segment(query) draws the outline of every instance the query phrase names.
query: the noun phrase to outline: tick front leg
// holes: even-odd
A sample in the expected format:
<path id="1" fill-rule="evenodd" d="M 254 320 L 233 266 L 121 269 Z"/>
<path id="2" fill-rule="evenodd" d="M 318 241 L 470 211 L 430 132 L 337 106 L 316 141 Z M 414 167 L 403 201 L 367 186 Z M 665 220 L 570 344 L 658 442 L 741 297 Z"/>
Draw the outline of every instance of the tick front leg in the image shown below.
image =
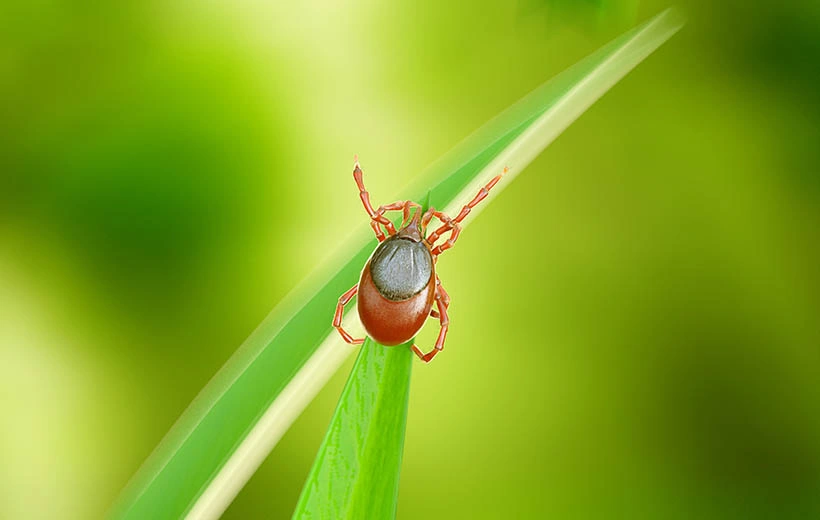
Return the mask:
<path id="1" fill-rule="evenodd" d="M 480 189 L 478 193 L 473 199 L 473 200 L 463 207 L 460 213 L 453 219 L 455 223 L 460 223 L 470 212 L 470 211 L 488 195 L 490 189 L 494 187 L 509 170 L 509 168 L 505 167 L 501 174 L 497 175 L 492 179 L 485 186 Z"/>
<path id="2" fill-rule="evenodd" d="M 427 242 L 432 246 L 431 253 L 435 259 L 443 251 L 453 246 L 461 231 L 461 227 L 459 223 L 447 215 L 439 211 L 433 210 L 429 210 L 425 217 L 427 223 L 433 217 L 439 218 L 443 225 L 427 236 Z M 446 241 L 438 246 L 432 247 L 435 243 L 444 234 L 450 231 L 450 235 Z"/>
<path id="3" fill-rule="evenodd" d="M 344 308 L 352 299 L 357 294 L 358 288 L 358 284 L 356 284 L 339 298 L 333 320 L 333 327 L 336 328 L 342 337 L 347 343 L 356 345 L 364 343 L 364 338 L 357 339 L 352 337 L 349 333 L 345 331 L 341 325 Z"/>
<path id="4" fill-rule="evenodd" d="M 447 311 L 450 301 L 449 296 L 440 284 L 440 280 L 437 280 L 436 301 L 441 328 L 436 342 L 433 349 L 429 352 L 425 354 L 421 352 L 419 348 L 414 344 L 412 348 L 414 353 L 424 362 L 428 363 L 434 358 L 436 354 L 443 350 L 445 341 L 449 326 L 449 319 Z"/>
<path id="5" fill-rule="evenodd" d="M 379 226 L 381 223 L 387 230 L 389 235 L 393 235 L 396 231 L 393 223 L 382 214 L 378 214 L 373 208 L 371 203 L 369 194 L 364 185 L 363 180 L 363 174 L 356 156 L 354 166 L 353 175 L 360 192 L 360 198 L 367 212 L 371 219 L 371 227 L 373 228 L 379 242 L 383 241 L 386 237 Z"/>
<path id="6" fill-rule="evenodd" d="M 429 218 L 426 214 L 427 222 L 434 216 L 442 221 L 442 226 L 429 235 L 427 239 L 428 243 L 433 244 L 445 233 L 450 232 L 448 239 L 442 244 L 433 248 L 431 252 L 433 256 L 437 256 L 454 245 L 461 231 L 460 224 L 477 204 L 486 198 L 489 193 L 489 190 L 493 188 L 509 170 L 506 166 L 502 173 L 496 176 L 488 182 L 468 204 L 466 204 L 455 218 L 451 218 L 440 212 L 433 211 Z"/>

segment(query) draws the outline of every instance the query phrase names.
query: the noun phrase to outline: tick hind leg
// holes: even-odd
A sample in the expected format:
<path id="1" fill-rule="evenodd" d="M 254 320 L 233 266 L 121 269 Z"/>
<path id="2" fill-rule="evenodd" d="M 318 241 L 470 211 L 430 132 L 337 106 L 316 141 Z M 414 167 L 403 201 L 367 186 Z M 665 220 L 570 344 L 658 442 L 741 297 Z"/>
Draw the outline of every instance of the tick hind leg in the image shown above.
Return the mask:
<path id="1" fill-rule="evenodd" d="M 358 288 L 358 283 L 340 297 L 337 305 L 333 320 L 333 325 L 347 343 L 356 345 L 364 343 L 364 338 L 353 338 L 341 325 L 344 308 L 352 299 L 357 294 Z"/>
<path id="2" fill-rule="evenodd" d="M 440 280 L 437 277 L 436 298 L 437 311 L 431 311 L 436 313 L 435 316 L 439 318 L 441 328 L 436 342 L 433 349 L 429 352 L 425 354 L 414 344 L 412 348 L 414 353 L 425 363 L 429 363 L 435 356 L 439 352 L 443 350 L 445 341 L 449 326 L 449 319 L 447 311 L 450 301 L 449 296 L 441 284 Z"/>
<path id="3" fill-rule="evenodd" d="M 436 257 L 453 246 L 461 231 L 460 224 L 477 204 L 481 202 L 489 194 L 489 190 L 495 186 L 509 170 L 505 167 L 502 173 L 496 176 L 487 183 L 469 203 L 465 205 L 455 218 L 451 218 L 442 212 L 436 211 L 431 208 L 424 216 L 422 221 L 425 225 L 434 217 L 438 218 L 443 224 L 427 237 L 427 241 L 432 245 L 445 233 L 449 232 L 450 235 L 445 242 L 431 249 L 431 254 Z"/>
<path id="4" fill-rule="evenodd" d="M 440 278 L 436 275 L 437 286 L 437 290 L 441 291 L 443 303 L 446 310 L 448 308 L 450 303 L 450 299 L 449 295 L 446 291 L 441 284 Z M 438 319 L 440 317 L 440 313 L 435 309 L 430 311 L 430 317 Z"/>

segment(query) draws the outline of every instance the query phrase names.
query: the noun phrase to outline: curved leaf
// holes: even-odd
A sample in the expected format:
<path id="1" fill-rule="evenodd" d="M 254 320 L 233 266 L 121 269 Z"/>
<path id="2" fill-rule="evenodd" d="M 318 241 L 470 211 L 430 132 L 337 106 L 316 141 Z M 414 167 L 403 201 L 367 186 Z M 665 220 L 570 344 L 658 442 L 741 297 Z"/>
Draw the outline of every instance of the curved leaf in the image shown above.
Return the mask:
<path id="1" fill-rule="evenodd" d="M 354 284 L 375 243 L 369 227 L 362 226 L 345 244 L 332 262 L 317 270 L 277 306 L 198 395 L 126 487 L 109 514 L 114 518 L 218 518 L 299 414 L 354 349 L 344 344 L 329 324 L 338 296 Z M 510 175 L 489 194 L 491 199 L 558 135 L 609 88 L 673 34 L 681 23 L 669 10 L 639 28 L 625 34 L 539 88 L 478 130 L 420 176 L 402 195 L 415 201 L 429 191 L 431 205 L 453 212 L 506 165 L 511 168 Z M 465 224 L 487 203 L 478 206 Z M 345 321 L 356 320 L 354 312 Z"/>

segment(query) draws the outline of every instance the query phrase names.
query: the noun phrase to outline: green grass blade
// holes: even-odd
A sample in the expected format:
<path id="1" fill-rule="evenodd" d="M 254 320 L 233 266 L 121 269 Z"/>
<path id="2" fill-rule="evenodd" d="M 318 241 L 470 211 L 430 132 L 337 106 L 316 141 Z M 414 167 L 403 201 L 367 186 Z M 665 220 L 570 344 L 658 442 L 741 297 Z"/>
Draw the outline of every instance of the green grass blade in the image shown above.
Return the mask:
<path id="1" fill-rule="evenodd" d="M 401 346 L 386 348 L 368 339 L 363 346 L 343 393 L 296 508 L 293 519 L 320 518 L 348 519 L 359 518 L 381 519 L 394 517 L 397 503 L 399 476 L 403 447 L 413 354 L 409 347 L 413 342 Z"/>
<path id="2" fill-rule="evenodd" d="M 128 484 L 110 512 L 111 518 L 218 518 L 295 419 L 350 353 L 356 350 L 342 343 L 329 324 L 338 296 L 354 284 L 376 241 L 365 223 L 344 244 L 331 262 L 319 269 L 280 303 L 205 387 Z M 643 26 L 624 35 L 538 89 L 478 130 L 424 173 L 400 195 L 404 198 L 418 200 L 429 191 L 431 205 L 453 212 L 506 165 L 511 167 L 510 175 L 491 192 L 491 199 L 567 126 L 624 75 L 673 34 L 681 24 L 668 10 Z M 356 319 L 355 313 L 349 313 L 346 322 Z"/>

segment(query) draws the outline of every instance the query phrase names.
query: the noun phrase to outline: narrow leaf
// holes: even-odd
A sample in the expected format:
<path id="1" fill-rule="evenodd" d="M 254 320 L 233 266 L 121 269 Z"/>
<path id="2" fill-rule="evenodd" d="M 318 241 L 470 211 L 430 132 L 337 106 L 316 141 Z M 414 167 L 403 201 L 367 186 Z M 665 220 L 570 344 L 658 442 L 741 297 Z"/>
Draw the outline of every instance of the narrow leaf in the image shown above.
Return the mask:
<path id="1" fill-rule="evenodd" d="M 413 354 L 409 347 L 413 342 L 394 347 L 384 347 L 368 339 L 363 346 L 340 400 L 294 514 L 294 519 L 322 518 L 346 519 L 363 518 L 379 519 L 394 518 L 397 503 L 399 476 L 402 456 Z"/>

